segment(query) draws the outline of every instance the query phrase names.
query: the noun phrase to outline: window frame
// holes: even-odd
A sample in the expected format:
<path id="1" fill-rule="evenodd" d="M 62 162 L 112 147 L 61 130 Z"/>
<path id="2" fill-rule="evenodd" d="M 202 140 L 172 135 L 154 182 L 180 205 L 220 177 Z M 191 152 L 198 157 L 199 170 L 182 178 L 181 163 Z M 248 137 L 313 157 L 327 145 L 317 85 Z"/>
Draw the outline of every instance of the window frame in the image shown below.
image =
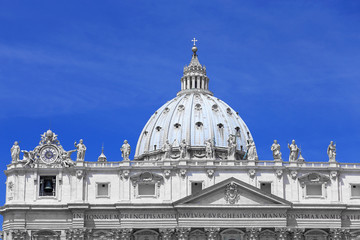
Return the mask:
<path id="1" fill-rule="evenodd" d="M 201 192 L 205 187 L 205 185 L 204 180 L 190 180 L 189 183 L 189 188 L 190 190 L 189 195 L 192 195 L 192 184 L 195 183 L 200 183 L 201 185 L 201 189 L 202 187 Z"/>
<path id="2" fill-rule="evenodd" d="M 261 191 L 265 191 L 261 189 L 261 185 L 264 184 L 270 184 L 270 191 L 271 189 L 270 193 L 267 194 L 273 194 L 273 189 L 274 189 L 273 185 L 273 181 L 259 181 L 259 188 Z"/>
<path id="3" fill-rule="evenodd" d="M 111 194 L 111 182 L 96 182 L 96 186 L 95 193 L 96 198 L 110 198 Z M 102 184 L 106 184 L 108 188 L 108 194 L 106 195 L 99 195 L 98 189 L 99 191 L 99 185 L 101 185 Z"/>
<path id="4" fill-rule="evenodd" d="M 36 195 L 37 199 L 57 199 L 58 197 L 59 182 L 59 178 L 56 174 L 52 175 L 44 174 L 40 174 L 42 175 L 38 175 L 37 182 L 37 191 Z M 47 178 L 45 177 L 50 177 L 55 178 L 55 181 L 53 182 L 55 185 L 54 195 L 42 196 L 40 195 L 41 187 L 41 182 L 42 178 Z"/>
<path id="5" fill-rule="evenodd" d="M 360 195 L 358 196 L 353 196 L 352 192 L 353 186 L 355 186 L 359 187 L 360 190 L 360 183 L 351 183 L 349 184 L 350 188 L 350 199 L 360 199 Z"/>

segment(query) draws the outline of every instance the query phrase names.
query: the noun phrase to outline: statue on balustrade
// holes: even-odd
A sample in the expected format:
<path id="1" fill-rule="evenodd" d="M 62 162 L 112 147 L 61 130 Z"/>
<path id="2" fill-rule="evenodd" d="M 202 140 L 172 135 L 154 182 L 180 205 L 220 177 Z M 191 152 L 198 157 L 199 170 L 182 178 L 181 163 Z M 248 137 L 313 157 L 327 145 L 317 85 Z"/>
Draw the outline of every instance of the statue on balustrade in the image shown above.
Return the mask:
<path id="1" fill-rule="evenodd" d="M 162 150 L 164 153 L 164 159 L 170 159 L 172 150 L 172 144 L 169 143 L 169 140 L 166 140 L 166 141 L 162 149 Z"/>
<path id="2" fill-rule="evenodd" d="M 76 151 L 77 150 L 72 150 L 70 151 L 64 151 L 61 153 L 61 157 L 62 161 L 61 164 L 65 167 L 70 167 L 75 165 L 74 161 L 72 161 L 71 156 L 72 153 Z"/>
<path id="3" fill-rule="evenodd" d="M 292 162 L 293 162 L 297 161 L 299 153 L 299 149 L 297 145 L 295 144 L 295 140 L 292 140 L 292 145 L 288 144 L 288 148 L 290 149 L 289 161 Z"/>
<path id="4" fill-rule="evenodd" d="M 274 142 L 271 147 L 271 151 L 273 152 L 273 156 L 274 160 L 280 160 L 282 159 L 281 155 L 282 155 L 280 151 L 280 146 L 277 141 L 278 140 L 274 140 Z"/>
<path id="5" fill-rule="evenodd" d="M 12 162 L 16 162 L 19 161 L 20 152 L 20 148 L 18 142 L 16 141 L 15 140 L 14 144 L 11 149 L 11 154 Z"/>
<path id="6" fill-rule="evenodd" d="M 258 159 L 255 143 L 254 143 L 253 139 L 248 139 L 247 142 L 247 158 L 245 159 L 250 160 L 252 160 L 253 161 Z"/>
<path id="7" fill-rule="evenodd" d="M 129 157 L 131 149 L 131 148 L 127 140 L 124 140 L 124 142 L 120 150 L 121 150 L 123 159 L 125 161 L 129 161 Z"/>
<path id="8" fill-rule="evenodd" d="M 333 143 L 333 141 L 331 141 L 327 149 L 327 154 L 329 158 L 330 163 L 331 162 L 335 162 L 336 160 L 336 144 Z"/>
<path id="9" fill-rule="evenodd" d="M 236 146 L 237 146 L 236 139 L 235 135 L 231 134 L 230 133 L 228 140 L 228 159 L 231 160 L 235 160 Z"/>
<path id="10" fill-rule="evenodd" d="M 86 149 L 86 147 L 83 143 L 83 139 L 80 139 L 79 144 L 77 144 L 76 140 L 74 144 L 74 145 L 77 149 L 77 161 L 84 161 Z"/>
<path id="11" fill-rule="evenodd" d="M 213 140 L 209 139 L 205 141 L 205 148 L 206 158 L 212 159 L 214 157 L 213 150 L 213 146 L 212 141 Z"/>
<path id="12" fill-rule="evenodd" d="M 30 151 L 22 150 L 21 152 L 25 153 L 24 154 L 22 162 L 25 162 L 24 166 L 22 167 L 24 167 L 28 166 L 32 168 L 33 166 L 34 168 L 35 157 L 35 153 L 34 151 Z"/>
<path id="13" fill-rule="evenodd" d="M 187 157 L 188 145 L 189 144 L 187 144 L 185 139 L 183 139 L 180 144 L 179 146 L 180 152 L 180 158 L 185 158 Z"/>

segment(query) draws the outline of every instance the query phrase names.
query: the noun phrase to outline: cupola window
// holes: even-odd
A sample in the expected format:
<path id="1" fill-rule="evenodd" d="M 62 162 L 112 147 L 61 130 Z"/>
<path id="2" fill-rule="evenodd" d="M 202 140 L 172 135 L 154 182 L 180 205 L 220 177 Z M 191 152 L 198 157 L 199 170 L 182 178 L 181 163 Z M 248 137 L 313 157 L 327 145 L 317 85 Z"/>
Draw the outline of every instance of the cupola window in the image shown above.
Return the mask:
<path id="1" fill-rule="evenodd" d="M 177 129 L 181 127 L 181 124 L 177 123 L 176 124 L 175 122 L 174 127 Z"/>
<path id="2" fill-rule="evenodd" d="M 161 128 L 160 126 L 157 126 L 156 129 L 158 132 L 162 129 Z"/>
<path id="3" fill-rule="evenodd" d="M 218 105 L 214 104 L 212 107 L 212 110 L 216 112 L 218 111 Z"/>
<path id="4" fill-rule="evenodd" d="M 219 129 L 223 129 L 224 127 L 225 126 L 221 123 L 217 124 L 217 125 Z"/>
<path id="5" fill-rule="evenodd" d="M 227 108 L 227 113 L 230 115 L 232 115 L 232 112 L 230 108 Z"/>
<path id="6" fill-rule="evenodd" d="M 203 125 L 203 123 L 201 122 L 196 122 L 195 124 L 198 129 L 202 127 Z"/>
<path id="7" fill-rule="evenodd" d="M 178 111 L 183 111 L 185 109 L 184 105 L 179 105 L 178 107 Z"/>
<path id="8" fill-rule="evenodd" d="M 200 111 L 202 109 L 201 104 L 199 104 L 199 103 L 195 105 L 195 110 Z"/>

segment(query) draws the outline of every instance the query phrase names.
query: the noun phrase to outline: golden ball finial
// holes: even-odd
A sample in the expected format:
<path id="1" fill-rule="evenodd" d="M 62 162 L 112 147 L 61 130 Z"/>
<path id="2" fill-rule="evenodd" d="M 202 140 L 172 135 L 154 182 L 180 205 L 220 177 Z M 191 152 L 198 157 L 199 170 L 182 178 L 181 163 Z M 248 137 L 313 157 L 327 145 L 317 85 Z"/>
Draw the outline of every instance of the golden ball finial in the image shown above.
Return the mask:
<path id="1" fill-rule="evenodd" d="M 196 46 L 194 46 L 193 45 L 192 50 L 195 55 L 197 51 L 198 50 Z"/>

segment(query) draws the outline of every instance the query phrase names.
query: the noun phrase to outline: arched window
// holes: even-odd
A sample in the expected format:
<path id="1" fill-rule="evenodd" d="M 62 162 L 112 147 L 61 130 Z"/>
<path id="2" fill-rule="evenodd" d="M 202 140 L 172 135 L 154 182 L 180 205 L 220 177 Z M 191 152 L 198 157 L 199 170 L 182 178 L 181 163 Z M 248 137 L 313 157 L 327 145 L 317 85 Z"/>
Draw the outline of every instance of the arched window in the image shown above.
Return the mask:
<path id="1" fill-rule="evenodd" d="M 149 230 L 141 230 L 134 233 L 134 240 L 158 240 L 159 238 L 159 233 L 155 232 L 157 231 Z"/>
<path id="2" fill-rule="evenodd" d="M 324 231 L 319 229 L 313 229 L 315 230 L 311 230 L 307 231 L 304 235 L 305 235 L 305 240 L 327 240 L 327 238 L 328 234 Z"/>
<path id="3" fill-rule="evenodd" d="M 225 230 L 220 233 L 221 239 L 222 240 L 244 240 L 245 233 L 240 230 L 236 229 L 228 229 L 226 230 Z"/>

